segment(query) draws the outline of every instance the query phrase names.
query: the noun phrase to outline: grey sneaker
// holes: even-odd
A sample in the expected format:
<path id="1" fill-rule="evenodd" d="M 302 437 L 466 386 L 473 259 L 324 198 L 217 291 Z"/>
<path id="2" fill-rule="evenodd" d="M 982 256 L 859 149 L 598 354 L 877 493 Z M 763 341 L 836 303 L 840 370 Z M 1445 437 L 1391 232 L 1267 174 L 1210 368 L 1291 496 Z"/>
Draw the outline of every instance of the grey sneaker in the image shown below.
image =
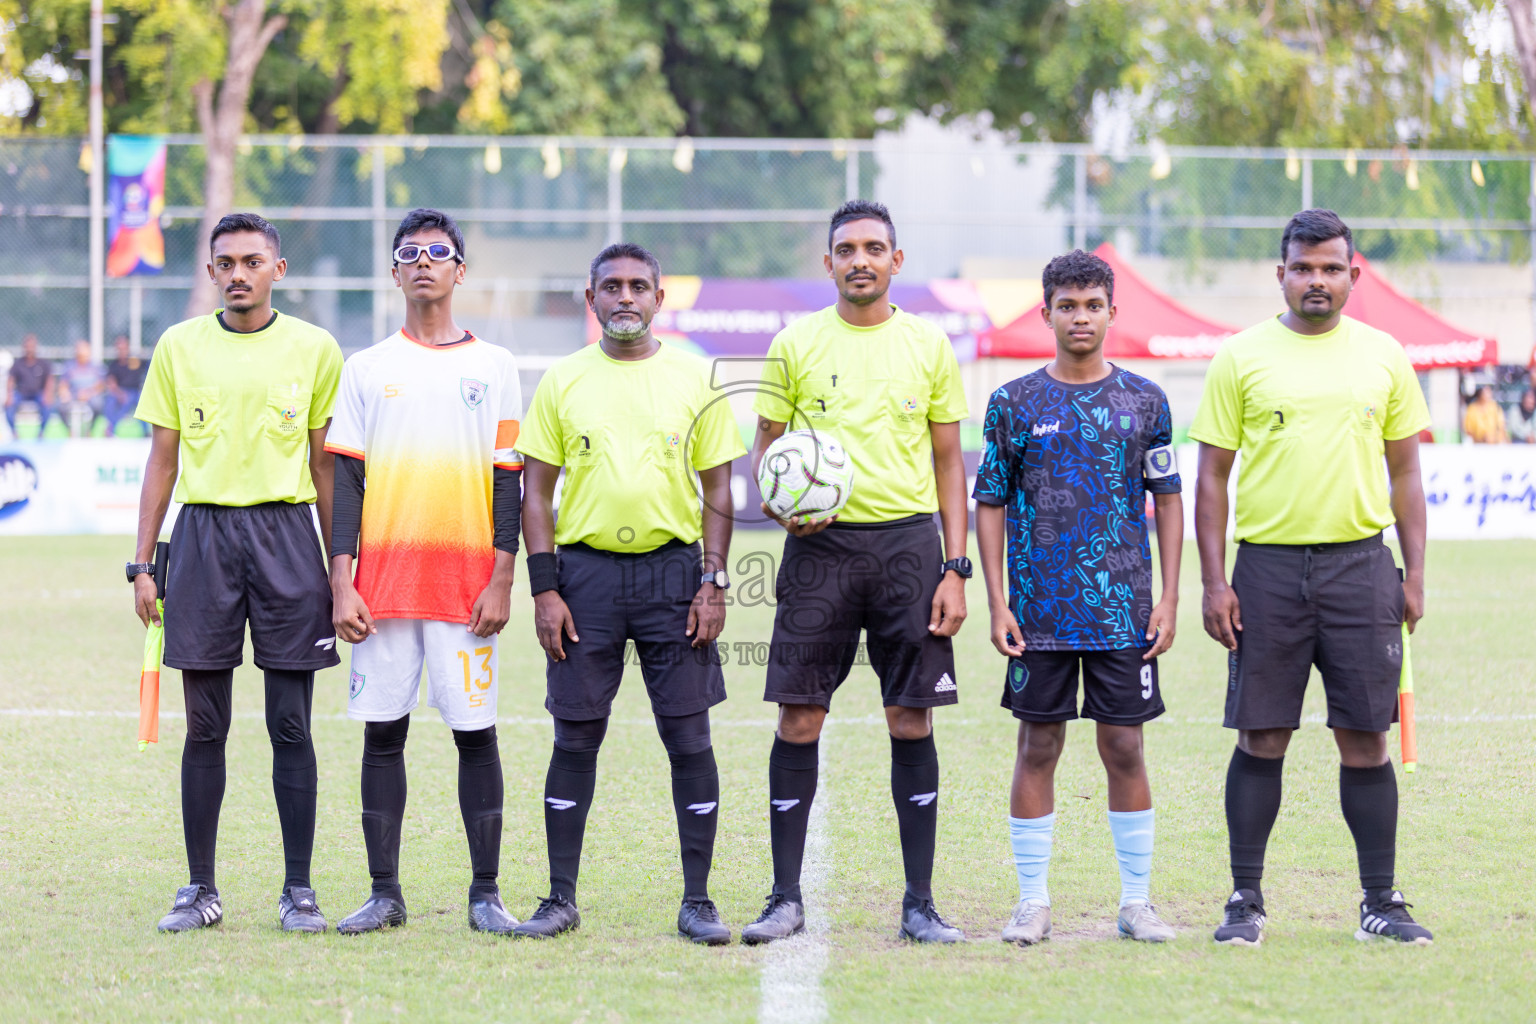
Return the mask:
<path id="1" fill-rule="evenodd" d="M 519 923 L 517 919 L 507 912 L 499 895 L 493 894 L 470 900 L 468 906 L 468 923 L 471 930 L 501 935 L 511 935 Z"/>
<path id="2" fill-rule="evenodd" d="M 1048 903 L 1034 899 L 1020 899 L 1012 911 L 1010 918 L 1001 935 L 1002 941 L 1022 945 L 1030 945 L 1049 939 L 1052 929 L 1050 908 Z"/>
<path id="3" fill-rule="evenodd" d="M 961 929 L 951 925 L 942 918 L 931 900 L 923 899 L 915 907 L 903 909 L 898 935 L 900 939 L 923 943 L 950 944 L 964 942 L 966 937 Z"/>
<path id="4" fill-rule="evenodd" d="M 743 927 L 741 931 L 741 942 L 748 945 L 755 945 L 789 937 L 803 930 L 805 926 L 804 906 L 801 902 L 788 899 L 777 893 L 770 893 L 764 909 L 757 919 Z"/>
<path id="5" fill-rule="evenodd" d="M 1117 921 L 1117 927 L 1120 937 L 1139 941 L 1158 943 L 1170 941 L 1178 935 L 1175 930 L 1159 918 L 1154 907 L 1150 902 L 1137 900 L 1121 905 Z"/>

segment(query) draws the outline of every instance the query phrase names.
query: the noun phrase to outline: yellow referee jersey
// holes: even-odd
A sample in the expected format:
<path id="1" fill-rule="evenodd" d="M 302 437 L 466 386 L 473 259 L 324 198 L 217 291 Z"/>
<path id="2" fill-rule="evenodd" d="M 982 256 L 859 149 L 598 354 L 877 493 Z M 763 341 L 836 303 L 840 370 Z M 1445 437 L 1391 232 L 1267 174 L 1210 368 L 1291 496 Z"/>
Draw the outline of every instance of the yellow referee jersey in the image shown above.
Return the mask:
<path id="1" fill-rule="evenodd" d="M 310 503 L 317 497 L 308 466 L 308 431 L 326 425 L 336 400 L 343 359 L 337 341 L 323 329 L 276 312 L 265 328 L 248 334 L 227 330 L 215 314 L 189 319 L 166 330 L 156 345 L 135 416 L 141 420 L 180 431 L 180 477 L 174 498 L 179 502 L 242 506 L 271 502 Z"/>
<path id="2" fill-rule="evenodd" d="M 612 359 L 596 343 L 555 363 L 542 377 L 521 428 L 516 446 L 523 456 L 566 468 L 555 533 L 556 544 L 583 543 L 603 550 L 631 553 L 648 552 L 673 539 L 693 544 L 702 537 L 701 499 L 694 473 L 730 462 L 746 453 L 725 393 L 710 387 L 710 366 L 704 359 L 663 343 L 650 358 L 631 361 Z"/>
<path id="3" fill-rule="evenodd" d="M 855 465 L 855 485 L 839 520 L 857 523 L 883 522 L 938 510 L 929 422 L 951 423 L 967 417 L 967 405 L 956 357 L 948 337 L 937 326 L 893 306 L 893 317 L 873 328 L 850 325 L 838 315 L 835 305 L 801 318 L 779 333 L 770 346 L 764 376 L 771 384 L 760 391 L 753 406 L 760 417 L 799 429 L 824 430 L 841 443 Z"/>
<path id="4" fill-rule="evenodd" d="M 1412 437 L 1431 423 L 1423 394 L 1404 348 L 1390 335 L 1344 316 L 1334 330 L 1319 336 L 1300 335 L 1282 326 L 1277 316 L 1231 337 L 1220 348 L 1208 368 L 1201 404 L 1189 434 L 1195 440 L 1239 452 L 1235 538 L 1257 543 L 1299 545 L 1346 542 L 1371 536 L 1394 523 L 1384 463 L 1384 441 Z"/>

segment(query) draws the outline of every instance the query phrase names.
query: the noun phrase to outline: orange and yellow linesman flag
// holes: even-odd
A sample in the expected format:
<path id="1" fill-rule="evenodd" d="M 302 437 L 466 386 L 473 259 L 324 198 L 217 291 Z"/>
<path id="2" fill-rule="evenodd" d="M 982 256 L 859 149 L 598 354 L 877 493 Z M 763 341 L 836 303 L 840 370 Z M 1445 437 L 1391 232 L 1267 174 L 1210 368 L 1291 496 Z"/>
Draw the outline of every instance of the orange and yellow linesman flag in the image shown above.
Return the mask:
<path id="1" fill-rule="evenodd" d="M 161 618 L 160 624 L 152 623 L 147 628 L 140 681 L 140 710 L 138 740 L 139 751 L 144 753 L 149 743 L 158 743 L 160 670 L 164 644 L 164 602 L 157 597 L 156 608 Z"/>
<path id="2" fill-rule="evenodd" d="M 1405 622 L 1402 627 L 1403 647 L 1402 666 L 1399 689 L 1399 706 L 1401 759 L 1405 773 L 1415 773 L 1417 760 L 1414 712 L 1414 689 L 1408 627 Z"/>
<path id="3" fill-rule="evenodd" d="M 140 681 L 140 716 L 138 736 L 138 748 L 141 753 L 147 749 L 148 743 L 158 743 L 159 707 L 159 678 L 164 645 L 164 601 L 169 559 L 169 543 L 157 542 L 155 553 L 156 610 L 160 623 L 151 622 L 147 627 Z"/>

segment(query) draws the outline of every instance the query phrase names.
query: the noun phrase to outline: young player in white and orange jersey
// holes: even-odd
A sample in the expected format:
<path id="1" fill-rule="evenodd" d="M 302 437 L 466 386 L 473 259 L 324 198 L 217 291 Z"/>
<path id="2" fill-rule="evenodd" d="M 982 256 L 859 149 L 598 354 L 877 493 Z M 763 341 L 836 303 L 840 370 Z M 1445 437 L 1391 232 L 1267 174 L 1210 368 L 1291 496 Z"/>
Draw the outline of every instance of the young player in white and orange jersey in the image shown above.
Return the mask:
<path id="1" fill-rule="evenodd" d="M 393 277 L 407 299 L 406 327 L 347 361 L 327 450 L 336 455 L 338 517 L 330 551 L 336 635 L 353 644 L 347 715 L 365 722 L 362 764 L 362 824 L 373 883 L 369 901 L 338 925 L 342 933 L 360 933 L 403 924 L 407 914 L 397 872 L 406 787 L 403 749 L 425 666 L 429 700 L 452 730 L 459 753 L 459 796 L 473 870 L 468 912 L 470 928 L 507 935 L 518 922 L 505 911 L 497 888 L 504 784 L 495 729 L 498 672 L 496 637 L 507 621 L 519 531 L 521 458 L 514 448 L 523 403 L 513 355 L 457 326 L 450 311 L 453 291 L 465 276 L 463 236 L 450 216 L 418 208 L 405 217 L 395 235 Z"/>

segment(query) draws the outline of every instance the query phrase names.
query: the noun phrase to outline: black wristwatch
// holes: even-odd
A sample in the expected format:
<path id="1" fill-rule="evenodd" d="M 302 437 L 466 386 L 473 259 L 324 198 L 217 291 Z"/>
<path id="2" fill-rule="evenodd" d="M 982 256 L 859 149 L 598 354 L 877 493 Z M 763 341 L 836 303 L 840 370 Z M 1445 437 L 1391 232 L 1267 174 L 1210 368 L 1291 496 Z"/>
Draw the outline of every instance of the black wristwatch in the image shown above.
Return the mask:
<path id="1" fill-rule="evenodd" d="M 721 590 L 728 590 L 731 586 L 727 573 L 723 570 L 715 572 L 704 572 L 701 577 L 701 585 L 708 583 L 712 584 Z"/>
<path id="2" fill-rule="evenodd" d="M 128 582 L 132 583 L 137 575 L 144 574 L 148 574 L 153 579 L 156 575 L 156 567 L 154 563 L 127 563 L 125 568 Z"/>
<path id="3" fill-rule="evenodd" d="M 971 561 L 966 557 L 963 556 L 945 561 L 941 567 L 941 577 L 951 570 L 957 572 L 962 578 L 967 579 L 971 578 L 973 574 L 973 567 Z"/>

